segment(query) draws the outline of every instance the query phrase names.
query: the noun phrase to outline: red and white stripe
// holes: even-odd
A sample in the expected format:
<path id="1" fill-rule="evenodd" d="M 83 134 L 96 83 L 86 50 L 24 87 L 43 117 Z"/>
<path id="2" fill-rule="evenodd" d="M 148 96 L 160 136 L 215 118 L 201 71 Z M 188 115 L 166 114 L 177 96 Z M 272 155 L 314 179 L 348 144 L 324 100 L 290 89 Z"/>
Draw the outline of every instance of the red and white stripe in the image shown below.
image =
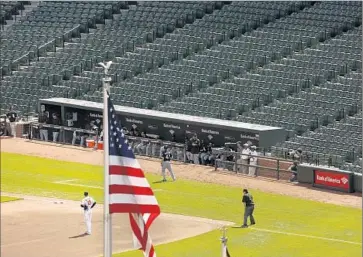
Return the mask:
<path id="1" fill-rule="evenodd" d="M 110 178 L 109 183 L 109 209 L 110 213 L 129 213 L 131 227 L 134 235 L 138 242 L 137 247 L 143 250 L 145 257 L 156 257 L 156 256 L 148 230 L 152 223 L 160 213 L 160 208 L 151 188 L 137 160 L 132 158 L 111 155 L 109 161 L 109 174 Z"/>

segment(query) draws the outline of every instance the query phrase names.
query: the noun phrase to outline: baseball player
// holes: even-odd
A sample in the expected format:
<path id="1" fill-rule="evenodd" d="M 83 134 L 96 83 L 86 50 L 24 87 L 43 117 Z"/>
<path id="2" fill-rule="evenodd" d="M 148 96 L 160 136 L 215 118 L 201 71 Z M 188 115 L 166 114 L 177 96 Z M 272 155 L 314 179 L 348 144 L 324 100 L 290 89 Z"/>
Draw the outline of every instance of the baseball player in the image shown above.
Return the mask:
<path id="1" fill-rule="evenodd" d="M 172 154 L 168 146 L 165 145 L 164 147 L 164 151 L 162 153 L 162 170 L 163 182 L 166 182 L 165 171 L 166 168 L 169 172 L 174 182 L 176 179 L 173 172 L 171 165 Z"/>
<path id="2" fill-rule="evenodd" d="M 88 194 L 88 192 L 84 192 L 84 197 L 82 201 L 80 206 L 84 209 L 84 217 L 87 229 L 87 231 L 85 234 L 91 235 L 91 226 L 92 212 L 92 208 L 96 205 L 96 201 L 91 197 Z"/>
<path id="3" fill-rule="evenodd" d="M 251 225 L 255 225 L 255 220 L 253 216 L 254 208 L 255 204 L 253 200 L 253 196 L 249 193 L 247 189 L 243 189 L 243 194 L 242 203 L 244 203 L 245 207 L 244 218 L 243 225 L 240 227 L 245 228 L 247 228 L 248 227 L 247 222 L 248 217 L 250 217 L 250 219 Z"/>
<path id="4" fill-rule="evenodd" d="M 250 165 L 252 165 L 253 166 L 249 166 L 249 176 L 256 176 L 256 169 L 258 158 L 258 154 L 256 150 L 257 148 L 257 147 L 253 145 L 251 146 L 250 159 Z"/>
<path id="5" fill-rule="evenodd" d="M 242 173 L 244 174 L 248 174 L 248 170 L 249 160 L 250 156 L 249 156 L 251 152 L 247 143 L 246 143 L 244 144 L 243 145 L 243 150 L 241 152 L 240 161 L 241 159 L 240 164 L 241 164 L 240 167 L 242 166 Z"/>

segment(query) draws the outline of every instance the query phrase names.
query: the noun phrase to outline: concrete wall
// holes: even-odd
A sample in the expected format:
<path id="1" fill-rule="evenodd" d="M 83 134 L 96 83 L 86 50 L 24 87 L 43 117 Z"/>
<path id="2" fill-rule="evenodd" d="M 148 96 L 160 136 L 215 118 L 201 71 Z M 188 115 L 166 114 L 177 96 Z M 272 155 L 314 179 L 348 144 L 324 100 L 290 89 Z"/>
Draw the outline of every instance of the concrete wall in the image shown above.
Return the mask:
<path id="1" fill-rule="evenodd" d="M 356 192 L 362 192 L 362 174 L 358 174 L 356 173 L 355 172 L 353 181 L 354 185 L 354 188 Z"/>

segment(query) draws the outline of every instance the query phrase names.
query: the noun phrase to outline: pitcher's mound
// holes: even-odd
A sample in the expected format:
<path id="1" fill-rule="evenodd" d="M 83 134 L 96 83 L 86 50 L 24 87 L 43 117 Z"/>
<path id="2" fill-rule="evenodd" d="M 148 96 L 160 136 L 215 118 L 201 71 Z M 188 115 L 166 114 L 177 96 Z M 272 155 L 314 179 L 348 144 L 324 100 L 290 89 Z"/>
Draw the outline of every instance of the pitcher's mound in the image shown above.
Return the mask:
<path id="1" fill-rule="evenodd" d="M 79 205 L 79 202 L 58 200 L 36 197 L 26 197 L 22 196 L 25 200 L 5 203 L 1 204 L 2 213 L 1 236 L 1 256 L 14 257 L 24 256 L 31 257 L 94 257 L 102 255 L 103 251 L 103 205 L 98 205 L 94 208 L 92 222 L 92 235 L 85 235 L 86 228 L 83 219 L 83 211 Z M 159 244 L 178 240 L 202 234 L 225 225 L 232 225 L 228 222 L 218 221 L 187 216 L 168 214 L 161 214 L 155 221 L 152 226 L 150 232 L 154 244 Z M 127 214 L 113 215 L 113 253 L 131 250 L 133 247 L 131 230 Z"/>

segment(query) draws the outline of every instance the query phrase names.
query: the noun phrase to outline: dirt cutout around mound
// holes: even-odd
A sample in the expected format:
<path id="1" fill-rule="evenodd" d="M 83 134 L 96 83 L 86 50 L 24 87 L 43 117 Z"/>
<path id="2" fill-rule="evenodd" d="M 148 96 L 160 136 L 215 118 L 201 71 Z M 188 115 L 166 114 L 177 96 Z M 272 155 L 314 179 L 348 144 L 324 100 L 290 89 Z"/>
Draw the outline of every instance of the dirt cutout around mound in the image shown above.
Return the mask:
<path id="1" fill-rule="evenodd" d="M 227 172 L 215 171 L 213 167 L 195 165 L 176 162 L 172 166 L 177 177 L 192 180 L 211 183 L 234 186 L 251 189 L 257 189 L 261 191 L 286 195 L 316 201 L 357 208 L 362 208 L 362 198 L 360 194 L 349 194 L 320 189 L 314 188 L 308 185 L 291 184 L 291 183 L 273 180 L 267 180 L 260 178 L 251 178 L 246 176 L 238 175 Z M 28 155 L 37 156 L 67 161 L 85 163 L 95 165 L 103 165 L 103 151 L 95 151 L 77 147 L 58 145 L 51 143 L 47 143 L 36 141 L 30 141 L 22 139 L 7 139 L 1 141 L 1 152 L 18 153 Z M 161 174 L 161 169 L 160 160 L 155 158 L 142 157 L 138 157 L 139 163 L 145 172 L 157 174 Z"/>
<path id="2" fill-rule="evenodd" d="M 85 235 L 86 228 L 83 219 L 83 210 L 79 207 L 79 202 L 47 198 L 26 196 L 15 194 L 4 194 L 10 196 L 22 197 L 25 200 L 3 203 L 1 205 L 2 212 L 1 237 L 1 256 L 12 257 L 18 257 L 22 256 L 33 257 L 94 257 L 102 255 L 103 249 L 103 205 L 97 205 L 94 209 L 92 217 L 92 235 Z M 158 244 L 171 242 L 194 236 L 225 226 L 234 225 L 230 222 L 218 221 L 194 217 L 162 213 L 155 221 L 150 231 L 154 244 Z M 131 229 L 129 224 L 128 215 L 124 214 L 113 215 L 113 253 L 121 252 L 133 249 Z"/>

